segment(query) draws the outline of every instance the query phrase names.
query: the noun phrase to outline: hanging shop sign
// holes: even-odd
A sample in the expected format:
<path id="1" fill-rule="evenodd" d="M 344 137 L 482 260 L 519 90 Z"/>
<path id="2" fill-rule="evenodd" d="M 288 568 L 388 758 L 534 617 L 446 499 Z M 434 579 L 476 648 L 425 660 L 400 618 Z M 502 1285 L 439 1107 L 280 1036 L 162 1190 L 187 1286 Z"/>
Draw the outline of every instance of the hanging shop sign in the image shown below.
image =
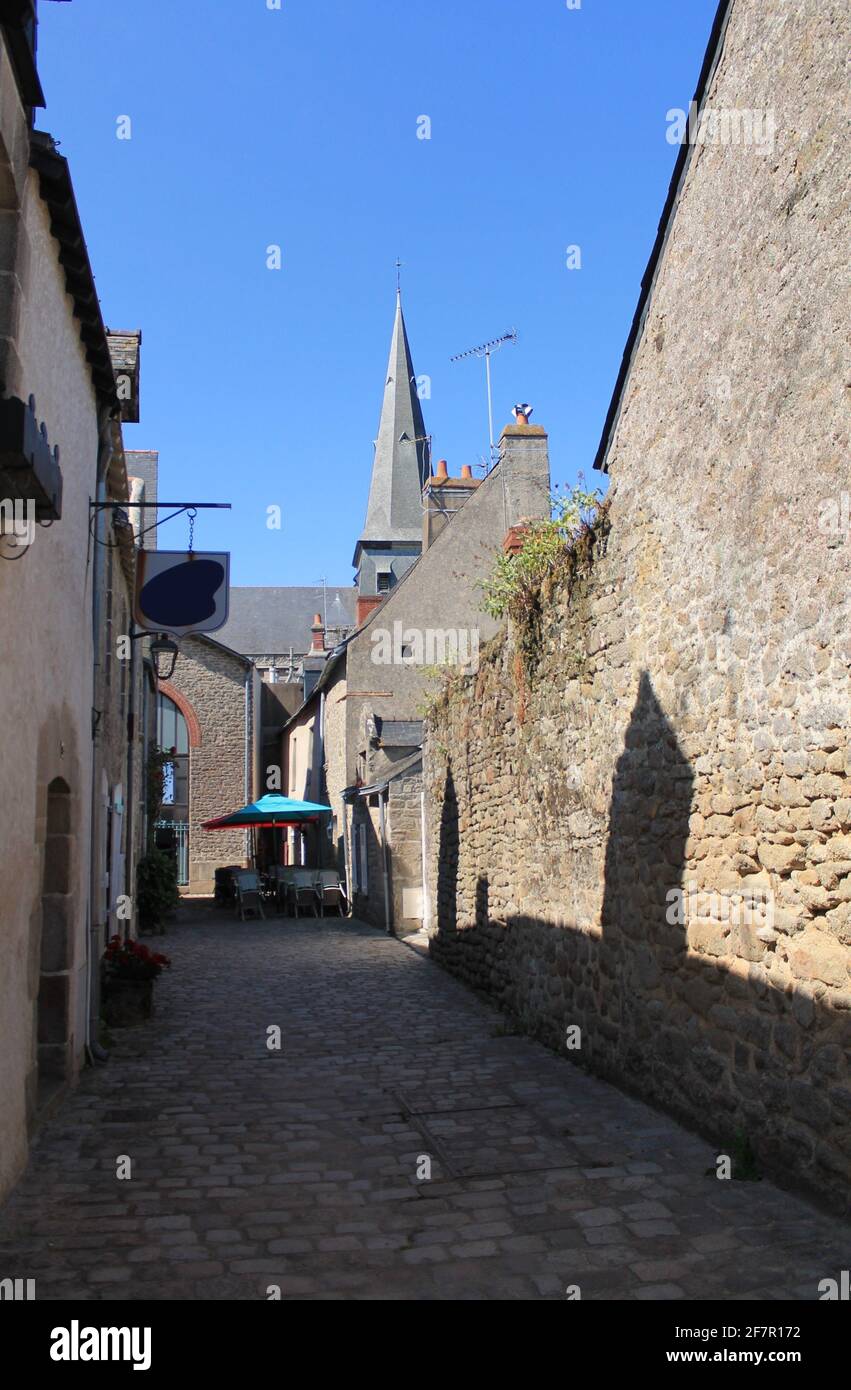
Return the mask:
<path id="1" fill-rule="evenodd" d="M 134 616 L 136 624 L 145 631 L 171 634 L 178 637 L 196 633 L 213 633 L 227 622 L 229 602 L 229 552 L 165 551 L 143 550 L 137 552 Z"/>

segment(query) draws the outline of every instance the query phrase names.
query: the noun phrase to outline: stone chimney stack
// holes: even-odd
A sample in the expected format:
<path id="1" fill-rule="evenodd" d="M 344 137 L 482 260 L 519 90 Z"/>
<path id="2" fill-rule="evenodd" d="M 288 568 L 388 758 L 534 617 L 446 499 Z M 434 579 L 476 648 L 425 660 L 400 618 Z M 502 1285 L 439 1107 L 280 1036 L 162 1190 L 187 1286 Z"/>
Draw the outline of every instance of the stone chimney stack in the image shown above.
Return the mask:
<path id="1" fill-rule="evenodd" d="M 465 501 L 480 485 L 481 480 L 473 478 L 470 465 L 464 465 L 459 478 L 449 477 L 446 460 L 438 460 L 436 473 L 427 479 L 423 491 L 423 527 L 422 550 L 424 554 Z"/>
<path id="2" fill-rule="evenodd" d="M 311 630 L 312 635 L 310 653 L 311 655 L 324 654 L 325 648 L 325 631 L 321 615 L 317 613 L 314 618 Z"/>
<path id="3" fill-rule="evenodd" d="M 356 626 L 361 627 L 373 611 L 383 603 L 386 594 L 382 593 L 377 595 L 368 595 L 364 596 L 359 594 L 356 601 Z"/>
<path id="4" fill-rule="evenodd" d="M 525 403 L 514 407 L 515 422 L 505 426 L 500 437 L 498 467 L 503 477 L 505 504 L 505 529 L 506 535 L 523 522 L 532 519 L 548 519 L 551 511 L 550 497 L 551 493 L 547 432 L 542 426 L 529 423 L 532 407 Z"/>
<path id="5" fill-rule="evenodd" d="M 121 420 L 126 423 L 139 423 L 139 410 L 140 356 L 142 330 L 117 330 L 107 329 L 107 341 L 116 384 L 116 392 L 119 404 Z"/>

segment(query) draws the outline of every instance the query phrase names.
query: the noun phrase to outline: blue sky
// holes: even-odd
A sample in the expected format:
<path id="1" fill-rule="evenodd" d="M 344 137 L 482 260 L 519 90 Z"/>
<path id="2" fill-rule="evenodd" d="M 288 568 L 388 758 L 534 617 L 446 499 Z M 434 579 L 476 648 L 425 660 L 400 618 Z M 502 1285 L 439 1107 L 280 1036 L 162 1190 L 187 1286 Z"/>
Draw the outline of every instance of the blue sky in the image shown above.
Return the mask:
<path id="1" fill-rule="evenodd" d="M 448 362 L 452 355 L 516 326 L 520 340 L 493 358 L 496 433 L 516 401 L 529 401 L 549 433 L 552 479 L 564 485 L 590 470 L 677 151 L 666 139 L 668 109 L 689 105 L 710 31 L 716 0 L 582 0 L 578 11 L 558 0 L 436 0 L 410 5 L 390 0 L 282 0 L 278 11 L 262 0 L 42 0 L 38 59 L 48 105 L 37 117 L 69 159 L 106 323 L 114 328 L 143 328 L 141 424 L 125 428 L 127 447 L 160 450 L 161 497 L 232 502 L 233 512 L 199 514 L 196 546 L 232 550 L 232 582 L 246 584 L 350 583 L 352 550 L 363 521 L 393 317 L 396 256 L 402 258 L 403 301 L 416 372 L 431 377 L 431 397 L 422 403 L 436 458 L 446 456 L 452 475 L 488 452 L 483 364 Z M 163 527 L 160 545 L 184 545 L 186 523 Z M 566 269 L 567 246 L 581 247 L 581 270 Z M 282 529 L 266 528 L 268 506 L 282 507 Z M 282 269 L 266 269 L 269 245 L 281 246 Z M 418 116 L 431 119 L 431 139 L 417 139 Z M 131 139 L 116 138 L 121 116 L 131 118 Z"/>

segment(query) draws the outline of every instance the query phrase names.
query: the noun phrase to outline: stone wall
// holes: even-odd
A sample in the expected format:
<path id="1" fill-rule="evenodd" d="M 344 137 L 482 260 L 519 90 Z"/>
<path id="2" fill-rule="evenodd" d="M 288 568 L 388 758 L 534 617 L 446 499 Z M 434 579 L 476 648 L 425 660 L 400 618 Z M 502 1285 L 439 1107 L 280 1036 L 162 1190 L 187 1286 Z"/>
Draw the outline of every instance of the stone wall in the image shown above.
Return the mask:
<path id="1" fill-rule="evenodd" d="M 0 372 L 7 393 L 36 399 L 38 421 L 46 423 L 50 444 L 60 446 L 64 487 L 62 518 L 49 527 L 36 527 L 32 546 L 18 561 L 0 563 L 0 611 L 4 659 L 0 664 L 3 794 L 0 804 L 0 1038 L 0 1201 L 26 1164 L 29 1124 L 52 1085 L 75 1080 L 83 1060 L 86 1035 L 86 925 L 89 902 L 92 764 L 92 548 L 89 536 L 89 498 L 95 494 L 99 440 L 96 395 L 47 210 L 40 197 L 37 174 L 27 168 L 26 118 L 18 100 L 4 37 L 0 38 Z"/>
<path id="2" fill-rule="evenodd" d="M 507 425 L 500 438 L 500 461 L 451 518 L 424 553 L 350 641 L 346 650 L 347 693 L 344 705 L 345 729 L 334 730 L 337 740 L 345 734 L 345 775 L 350 785 L 359 777 L 371 786 L 376 779 L 369 750 L 368 720 L 375 715 L 384 720 L 419 720 L 436 682 L 435 666 L 454 658 L 476 664 L 480 642 L 492 636 L 499 626 L 483 607 L 483 594 L 476 584 L 490 572 L 508 527 L 527 517 L 548 515 L 550 485 L 547 434 L 540 425 Z M 407 823 L 409 806 L 397 806 L 399 864 L 388 828 L 387 861 L 389 875 L 394 885 L 393 921 L 398 932 L 418 930 L 422 921 L 404 917 L 403 888 L 421 883 L 421 831 L 418 805 L 416 826 Z M 353 823 L 361 816 L 368 833 L 370 869 L 367 894 L 355 893 L 354 910 L 358 916 L 384 927 L 386 919 L 378 808 L 364 808 L 359 802 L 352 813 Z M 390 805 L 397 792 L 391 783 Z M 403 655 L 406 642 L 411 648 L 410 656 Z M 406 791 L 402 800 L 413 805 Z"/>
<path id="3" fill-rule="evenodd" d="M 394 930 L 398 937 L 417 932 L 422 927 L 422 828 L 421 805 L 422 781 L 421 763 L 391 780 L 389 788 L 387 833 L 391 852 L 391 887 Z"/>
<path id="4" fill-rule="evenodd" d="M 477 677 L 458 681 L 429 724 L 426 749 L 430 887 L 436 914 L 433 954 L 555 1047 L 565 1047 L 568 1026 L 581 1027 L 581 1048 L 567 1054 L 703 1129 L 722 1152 L 745 1134 L 766 1169 L 846 1207 L 851 1186 L 851 754 L 848 735 L 851 668 L 851 530 L 848 523 L 847 417 L 842 400 L 843 265 L 849 233 L 839 117 L 849 13 L 839 4 L 737 0 L 708 101 L 722 109 L 771 107 L 778 123 L 774 149 L 695 147 L 625 391 L 610 451 L 610 528 L 577 579 L 566 570 L 544 587 L 539 634 L 514 630 L 485 652 Z"/>
<path id="5" fill-rule="evenodd" d="M 385 855 L 382 846 L 379 799 L 383 792 L 355 798 L 351 804 L 349 838 L 352 855 L 358 854 L 358 870 L 354 877 L 357 887 L 353 896 L 353 912 L 355 916 L 383 929 L 387 927 L 387 907 L 389 903 L 391 927 L 395 935 L 402 937 L 417 932 L 422 926 L 422 829 L 421 806 L 422 778 L 420 761 L 392 777 L 387 786 L 384 814 L 388 904 L 385 903 L 384 874 Z M 364 893 L 360 864 L 358 835 L 362 832 L 366 834 L 368 883 Z"/>
<path id="6" fill-rule="evenodd" d="M 189 772 L 190 823 L 189 834 L 189 893 L 212 893 L 216 866 L 246 862 L 246 832 L 241 830 L 204 831 L 201 824 L 238 807 L 253 798 L 256 776 L 251 710 L 246 730 L 245 684 L 250 665 L 242 658 L 215 643 L 198 637 L 183 639 L 171 683 L 190 704 L 197 717 L 200 734 L 198 745 L 190 747 Z M 246 787 L 246 737 L 250 747 L 248 781 Z"/>
<path id="7" fill-rule="evenodd" d="M 547 434 L 540 426 L 508 425 L 501 434 L 499 463 L 477 488 L 347 646 L 347 777 L 353 783 L 358 773 L 358 756 L 364 749 L 362 734 L 365 713 L 375 714 L 386 720 L 419 720 L 421 706 L 433 687 L 433 667 L 447 660 L 442 641 L 439 654 L 429 651 L 429 638 L 436 647 L 435 634 L 453 633 L 460 650 L 468 656 L 499 627 L 485 610 L 477 581 L 489 574 L 507 529 L 523 517 L 548 515 L 550 485 Z M 402 657 L 401 642 L 412 643 L 411 657 Z M 419 635 L 422 650 L 413 645 Z"/>
<path id="8" fill-rule="evenodd" d="M 324 793 L 332 810 L 331 862 L 343 880 L 346 875 L 346 809 L 341 795 L 347 784 L 345 750 L 346 694 L 347 687 L 345 662 L 340 662 L 329 682 L 325 692 L 323 753 L 324 757 Z"/>
<path id="9" fill-rule="evenodd" d="M 386 930 L 386 912 L 384 894 L 384 858 L 382 846 L 378 798 L 377 794 L 369 798 L 357 798 L 352 802 L 349 829 L 351 852 L 356 861 L 353 871 L 353 889 L 352 908 L 354 917 Z M 365 835 L 367 872 L 366 892 L 364 888 L 360 835 Z"/>

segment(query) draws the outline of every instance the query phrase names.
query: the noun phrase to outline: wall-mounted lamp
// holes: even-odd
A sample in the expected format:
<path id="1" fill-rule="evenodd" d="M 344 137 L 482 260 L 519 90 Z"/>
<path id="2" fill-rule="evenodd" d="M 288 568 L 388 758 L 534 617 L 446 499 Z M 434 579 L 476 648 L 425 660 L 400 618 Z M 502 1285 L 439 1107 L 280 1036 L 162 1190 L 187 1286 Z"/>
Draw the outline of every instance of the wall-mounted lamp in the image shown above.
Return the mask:
<path id="1" fill-rule="evenodd" d="M 151 642 L 150 653 L 158 680 L 170 680 L 174 671 L 179 649 L 176 642 L 166 635 L 161 633 Z"/>

